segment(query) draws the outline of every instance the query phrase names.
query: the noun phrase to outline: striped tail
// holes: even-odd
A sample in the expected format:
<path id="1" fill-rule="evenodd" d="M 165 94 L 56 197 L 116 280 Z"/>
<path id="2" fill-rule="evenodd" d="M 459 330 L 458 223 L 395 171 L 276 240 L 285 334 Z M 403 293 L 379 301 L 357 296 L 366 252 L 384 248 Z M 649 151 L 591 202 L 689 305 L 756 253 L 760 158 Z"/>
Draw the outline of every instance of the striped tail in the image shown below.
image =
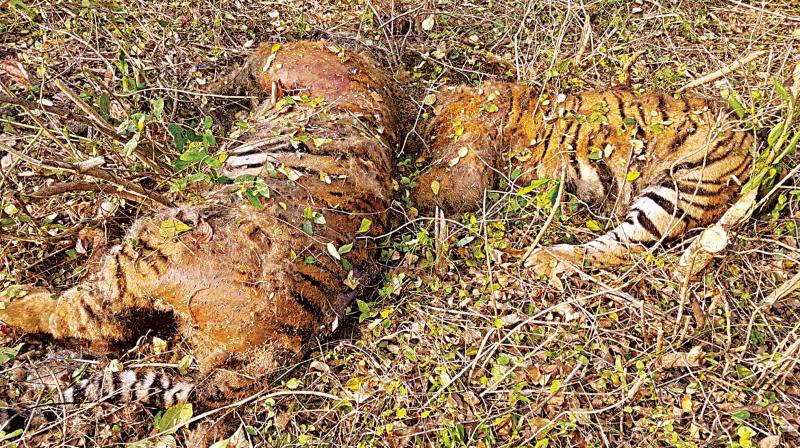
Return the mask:
<path id="1" fill-rule="evenodd" d="M 43 418 L 47 421 L 54 421 L 63 415 L 59 410 L 63 407 L 71 408 L 78 405 L 94 402 L 135 403 L 150 407 L 165 409 L 180 403 L 186 403 L 193 392 L 195 384 L 190 381 L 176 379 L 173 375 L 154 370 L 146 371 L 125 370 L 118 372 L 108 371 L 77 382 L 59 393 L 52 388 L 48 387 L 55 395 L 50 406 L 26 408 L 16 407 L 0 408 L 0 431 L 8 434 L 25 427 L 31 419 Z M 35 386 L 44 386 L 40 380 L 34 380 Z"/>

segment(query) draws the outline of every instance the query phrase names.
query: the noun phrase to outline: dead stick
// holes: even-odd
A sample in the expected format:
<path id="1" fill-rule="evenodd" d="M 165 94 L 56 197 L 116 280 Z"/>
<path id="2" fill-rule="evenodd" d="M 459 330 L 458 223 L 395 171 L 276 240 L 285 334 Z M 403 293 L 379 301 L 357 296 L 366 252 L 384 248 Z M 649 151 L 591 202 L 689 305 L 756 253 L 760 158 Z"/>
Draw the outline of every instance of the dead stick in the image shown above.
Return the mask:
<path id="1" fill-rule="evenodd" d="M 527 260 L 528 258 L 537 247 L 544 235 L 544 234 L 554 218 L 560 206 L 561 200 L 563 193 L 565 178 L 565 165 L 562 165 L 562 167 L 557 195 L 555 202 L 548 217 L 531 245 L 523 256 L 522 260 Z"/>
<path id="2" fill-rule="evenodd" d="M 624 80 L 624 85 L 629 88 L 632 84 L 631 70 L 633 66 L 637 61 L 645 52 L 645 50 L 640 50 L 631 55 L 631 56 L 625 64 L 623 68 Z"/>
<path id="3" fill-rule="evenodd" d="M 107 122 L 90 106 L 73 91 L 62 81 L 59 79 L 55 79 L 54 82 L 55 86 L 65 95 L 77 105 L 83 112 L 85 114 L 95 123 L 95 127 L 107 133 L 111 133 L 116 134 L 116 129 Z"/>
<path id="4" fill-rule="evenodd" d="M 104 180 L 127 190 L 137 195 L 163 205 L 172 206 L 172 202 L 168 199 L 155 192 L 149 192 L 137 184 L 121 178 L 107 171 L 97 168 L 82 169 L 81 167 L 65 162 L 50 160 L 39 160 L 18 151 L 5 144 L 0 143 L 0 149 L 10 153 L 25 161 L 41 168 L 53 169 L 65 171 L 74 174 L 83 174 L 100 179 Z"/>
<path id="5" fill-rule="evenodd" d="M 153 208 L 157 207 L 159 203 L 149 198 L 144 198 L 139 195 L 130 193 L 124 190 L 120 190 L 115 186 L 97 183 L 82 181 L 74 181 L 72 182 L 59 182 L 32 192 L 26 194 L 26 196 L 36 199 L 42 199 L 67 193 L 92 191 L 95 192 L 101 192 L 112 195 L 118 196 L 124 199 L 143 204 Z"/>
<path id="6" fill-rule="evenodd" d="M 4 95 L 0 95 L 0 103 L 7 103 L 25 107 L 31 109 L 40 109 L 46 112 L 56 114 L 73 121 L 79 122 L 87 126 L 96 127 L 94 122 L 69 110 L 54 106 L 48 106 L 32 101 Z M 102 132 L 120 143 L 126 143 L 127 140 L 115 132 L 107 133 L 102 129 L 98 129 Z"/>
<path id="7" fill-rule="evenodd" d="M 746 56 L 735 61 L 729 65 L 713 72 L 696 79 L 686 84 L 675 92 L 679 93 L 684 91 L 718 79 L 734 71 L 760 57 L 767 53 L 766 49 L 753 52 Z"/>
<path id="8" fill-rule="evenodd" d="M 800 273 L 798 273 L 775 289 L 764 301 L 764 306 L 768 307 L 772 307 L 777 301 L 790 294 L 797 289 L 800 288 Z"/>

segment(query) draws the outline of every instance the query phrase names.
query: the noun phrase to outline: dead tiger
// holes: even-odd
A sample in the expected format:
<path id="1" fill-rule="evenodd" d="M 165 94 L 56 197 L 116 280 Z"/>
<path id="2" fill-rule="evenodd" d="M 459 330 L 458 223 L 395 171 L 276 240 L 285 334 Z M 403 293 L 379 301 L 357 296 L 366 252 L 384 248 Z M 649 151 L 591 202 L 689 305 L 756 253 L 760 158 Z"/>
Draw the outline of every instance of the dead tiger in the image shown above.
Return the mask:
<path id="1" fill-rule="evenodd" d="M 393 80 L 370 56 L 320 42 L 262 45 L 227 82 L 226 89 L 242 88 L 265 98 L 252 112 L 248 121 L 250 128 L 230 151 L 221 172 L 236 182 L 212 190 L 204 204 L 163 209 L 134 223 L 123 242 L 109 250 L 97 267 L 75 287 L 59 294 L 43 288 L 27 288 L 26 294 L 6 301 L 0 319 L 13 329 L 26 333 L 47 333 L 57 339 L 85 342 L 97 353 L 142 334 L 149 324 L 148 317 L 161 312 L 172 316 L 180 334 L 192 342 L 194 355 L 204 373 L 214 372 L 206 390 L 197 391 L 195 402 L 207 402 L 215 397 L 229 397 L 281 366 L 297 361 L 318 339 L 335 330 L 344 310 L 356 296 L 379 281 L 380 272 L 373 237 L 387 232 L 387 210 L 393 195 L 390 179 L 394 150 L 402 134 L 401 100 Z M 149 394 L 167 392 L 176 385 L 160 386 L 142 378 L 123 376 L 132 397 L 138 397 L 137 384 Z"/>
<path id="2" fill-rule="evenodd" d="M 111 250 L 86 281 L 60 295 L 37 287 L 5 304 L 0 319 L 17 330 L 88 342 L 98 352 L 145 331 L 140 318 L 154 312 L 172 314 L 182 335 L 193 343 L 195 356 L 205 373 L 224 365 L 197 395 L 196 403 L 235 394 L 281 365 L 298 359 L 318 339 L 333 331 L 345 307 L 360 293 L 376 283 L 381 272 L 371 238 L 387 231 L 394 149 L 403 135 L 403 100 L 390 76 L 367 56 L 319 42 L 263 46 L 224 83 L 229 90 L 240 88 L 268 97 L 254 108 L 241 144 L 231 149 L 222 172 L 240 183 L 217 188 L 205 205 L 164 209 L 135 223 L 124 242 Z M 535 250 L 525 262 L 537 272 L 548 271 L 552 260 L 605 266 L 629 262 L 631 253 L 717 219 L 750 169 L 754 136 L 715 116 L 706 100 L 692 98 L 680 100 L 658 93 L 638 97 L 621 87 L 547 99 L 536 95 L 529 86 L 489 82 L 480 86 L 451 88 L 425 134 L 432 166 L 419 179 L 414 198 L 423 211 L 438 206 L 452 213 L 473 209 L 511 163 L 525 167 L 517 182 L 526 183 L 538 178 L 560 178 L 579 198 L 600 204 L 623 222 L 599 238 L 580 245 L 557 245 Z M 142 389 L 174 399 L 185 397 L 183 383 L 170 383 L 164 392 L 139 376 L 119 376 L 110 386 L 125 385 L 126 397 L 138 397 Z M 238 194 L 250 200 L 229 201 Z"/>
<path id="3" fill-rule="evenodd" d="M 535 179 L 560 179 L 579 199 L 599 206 L 622 221 L 600 237 L 579 245 L 561 244 L 537 248 L 523 262 L 537 274 L 547 274 L 557 262 L 598 268 L 630 263 L 633 255 L 659 242 L 680 238 L 689 230 L 715 222 L 740 190 L 752 167 L 755 139 L 752 133 L 739 128 L 702 98 L 690 97 L 678 99 L 660 92 L 637 96 L 628 88 L 618 87 L 584 92 L 576 95 L 540 96 L 530 87 L 518 84 L 488 82 L 478 87 L 458 86 L 448 90 L 426 132 L 429 141 L 426 154 L 432 165 L 418 179 L 414 197 L 421 210 L 429 211 L 438 206 L 450 214 L 473 210 L 480 204 L 485 190 L 492 188 L 504 173 L 510 173 L 512 165 L 521 167 L 522 173 L 515 181 L 517 185 L 528 185 Z"/>

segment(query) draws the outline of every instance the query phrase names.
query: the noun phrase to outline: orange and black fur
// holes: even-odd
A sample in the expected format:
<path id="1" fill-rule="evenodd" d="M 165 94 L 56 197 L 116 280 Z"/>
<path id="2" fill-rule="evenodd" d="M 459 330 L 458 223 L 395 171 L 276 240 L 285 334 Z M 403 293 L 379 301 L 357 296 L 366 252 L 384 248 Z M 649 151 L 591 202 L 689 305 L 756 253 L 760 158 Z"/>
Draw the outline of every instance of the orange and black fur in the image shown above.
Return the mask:
<path id="1" fill-rule="evenodd" d="M 426 155 L 433 163 L 417 182 L 416 201 L 424 211 L 437 206 L 453 214 L 477 208 L 485 190 L 493 187 L 502 173 L 509 173 L 511 166 L 521 166 L 523 173 L 515 182 L 523 187 L 535 179 L 562 179 L 568 190 L 584 201 L 601 206 L 607 212 L 623 221 L 600 237 L 580 245 L 559 244 L 534 250 L 524 262 L 538 273 L 547 273 L 554 261 L 601 267 L 630 263 L 632 255 L 659 242 L 678 238 L 689 230 L 715 222 L 740 190 L 751 170 L 754 136 L 718 114 L 707 100 L 693 97 L 677 99 L 662 92 L 636 96 L 628 88 L 618 87 L 553 98 L 537 95 L 533 88 L 517 84 L 489 82 L 477 87 L 456 87 L 451 89 L 427 132 L 430 141 Z M 438 181 L 438 192 L 429 187 Z"/>
<path id="2" fill-rule="evenodd" d="M 251 128 L 230 151 L 222 172 L 240 182 L 211 191 L 208 204 L 165 209 L 136 222 L 123 242 L 109 251 L 85 281 L 60 295 L 37 287 L 5 304 L 0 319 L 16 330 L 87 342 L 99 351 L 143 332 L 135 317 L 152 312 L 172 313 L 180 333 L 193 343 L 195 356 L 205 372 L 224 366 L 208 383 L 215 389 L 201 391 L 197 401 L 234 394 L 280 365 L 300 358 L 314 343 L 334 329 L 345 307 L 360 293 L 378 282 L 381 272 L 372 238 L 388 230 L 387 210 L 392 199 L 391 174 L 394 150 L 404 134 L 403 103 L 393 80 L 367 56 L 319 42 L 262 46 L 223 86 L 265 96 L 248 119 Z M 559 245 L 536 249 L 525 262 L 537 272 L 547 271 L 554 260 L 599 267 L 631 262 L 631 254 L 663 240 L 673 239 L 719 218 L 751 169 L 754 137 L 715 114 L 709 102 L 696 98 L 677 99 L 663 94 L 636 95 L 621 87 L 552 98 L 541 97 L 525 85 L 489 82 L 477 87 L 457 86 L 441 97 L 439 109 L 424 135 L 431 167 L 419 177 L 414 198 L 423 212 L 437 206 L 452 214 L 473 209 L 511 164 L 525 168 L 516 182 L 524 185 L 537 178 L 560 178 L 578 198 L 600 205 L 623 221 L 604 235 L 580 245 Z M 258 186 L 259 196 L 232 202 L 230 198 L 247 197 Z M 372 224 L 366 233 L 358 231 L 366 221 Z M 127 378 L 128 384 L 140 384 L 141 379 Z"/>
<path id="3" fill-rule="evenodd" d="M 204 373 L 223 366 L 208 382 L 209 390 L 198 391 L 197 402 L 234 394 L 279 366 L 294 362 L 321 338 L 335 329 L 345 308 L 362 291 L 381 281 L 373 237 L 387 231 L 387 210 L 393 197 L 390 179 L 394 149 L 402 133 L 399 96 L 392 79 L 367 55 L 321 43 L 302 42 L 260 47 L 224 88 L 242 88 L 265 99 L 253 110 L 248 121 L 251 128 L 230 151 L 221 173 L 238 181 L 212 191 L 204 205 L 168 208 L 136 221 L 121 244 L 110 249 L 90 275 L 73 288 L 58 295 L 43 288 L 29 288 L 26 295 L 6 301 L 0 320 L 21 333 L 47 333 L 58 339 L 85 342 L 98 352 L 146 332 L 140 316 L 156 312 L 172 314 L 180 333 L 192 343 L 194 355 Z M 364 222 L 371 222 L 368 231 L 358 233 Z"/>

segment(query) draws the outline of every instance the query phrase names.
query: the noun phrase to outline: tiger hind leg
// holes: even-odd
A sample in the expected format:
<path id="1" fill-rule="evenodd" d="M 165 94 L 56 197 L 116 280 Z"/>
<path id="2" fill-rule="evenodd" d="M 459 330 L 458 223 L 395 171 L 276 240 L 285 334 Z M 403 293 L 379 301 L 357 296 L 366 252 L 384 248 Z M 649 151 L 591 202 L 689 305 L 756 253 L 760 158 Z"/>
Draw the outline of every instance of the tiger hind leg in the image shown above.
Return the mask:
<path id="1" fill-rule="evenodd" d="M 550 275 L 554 268 L 558 268 L 560 263 L 567 263 L 581 267 L 605 268 L 630 264 L 638 256 L 658 243 L 675 239 L 691 229 L 706 223 L 706 219 L 693 217 L 692 202 L 677 199 L 679 194 L 665 182 L 661 185 L 655 185 L 645 188 L 633 202 L 623 221 L 608 232 L 595 239 L 579 245 L 561 244 L 538 248 L 530 252 L 524 260 L 524 266 L 541 275 Z"/>
<path id="2" fill-rule="evenodd" d="M 107 312 L 101 298 L 93 291 L 77 286 L 58 296 L 43 288 L 32 288 L 20 297 L 3 300 L 4 306 L 0 311 L 0 322 L 23 333 L 51 334 L 55 339 L 70 339 L 88 341 L 94 350 L 100 352 L 106 351 L 109 345 L 129 338 L 129 333 L 119 321 Z"/>

